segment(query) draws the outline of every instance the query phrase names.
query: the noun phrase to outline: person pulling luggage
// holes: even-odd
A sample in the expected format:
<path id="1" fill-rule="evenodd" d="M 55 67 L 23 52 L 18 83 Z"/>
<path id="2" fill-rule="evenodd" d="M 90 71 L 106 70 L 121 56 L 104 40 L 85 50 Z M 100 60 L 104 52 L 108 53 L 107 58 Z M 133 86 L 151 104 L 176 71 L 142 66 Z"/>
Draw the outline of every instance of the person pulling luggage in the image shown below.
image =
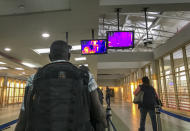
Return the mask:
<path id="1" fill-rule="evenodd" d="M 153 131 L 157 131 L 157 124 L 156 119 L 155 106 L 158 99 L 158 96 L 154 88 L 150 85 L 150 81 L 148 77 L 147 78 L 146 76 L 142 78 L 142 80 L 143 84 L 138 86 L 134 93 L 134 95 L 136 95 L 141 91 L 145 92 L 144 93 L 143 98 L 143 102 L 138 104 L 138 108 L 140 109 L 140 126 L 139 131 L 145 131 L 145 125 L 147 113 L 149 113 L 152 123 L 152 125 Z"/>

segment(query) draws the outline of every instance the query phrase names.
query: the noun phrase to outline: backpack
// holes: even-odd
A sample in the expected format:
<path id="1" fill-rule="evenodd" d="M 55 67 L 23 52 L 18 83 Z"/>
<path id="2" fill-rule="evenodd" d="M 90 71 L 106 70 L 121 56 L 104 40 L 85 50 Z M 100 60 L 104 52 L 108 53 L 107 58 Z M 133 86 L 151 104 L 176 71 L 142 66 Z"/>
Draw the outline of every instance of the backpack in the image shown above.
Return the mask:
<path id="1" fill-rule="evenodd" d="M 154 88 L 152 86 L 140 85 L 141 89 L 144 93 L 143 100 L 143 102 L 141 106 L 148 109 L 154 109 L 156 101 L 156 94 Z"/>
<path id="2" fill-rule="evenodd" d="M 27 131 L 88 131 L 92 131 L 93 129 L 90 122 L 90 114 L 88 106 L 86 101 L 87 97 L 87 90 L 84 85 L 84 78 L 83 80 L 84 74 L 76 67 L 68 62 L 61 62 L 57 63 L 52 63 L 45 66 L 41 69 L 38 72 L 35 76 L 33 82 L 33 89 L 32 93 L 30 97 L 29 108 L 29 114 L 28 118 L 29 122 Z"/>

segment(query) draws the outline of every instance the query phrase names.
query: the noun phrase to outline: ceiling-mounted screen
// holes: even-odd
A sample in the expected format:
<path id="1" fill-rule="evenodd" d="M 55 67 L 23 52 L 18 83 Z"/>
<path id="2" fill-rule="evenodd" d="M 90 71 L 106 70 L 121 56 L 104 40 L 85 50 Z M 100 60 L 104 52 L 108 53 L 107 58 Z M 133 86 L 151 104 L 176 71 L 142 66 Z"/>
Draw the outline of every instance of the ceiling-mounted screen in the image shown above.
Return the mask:
<path id="1" fill-rule="evenodd" d="M 107 52 L 107 40 L 105 39 L 99 39 L 95 40 L 82 40 L 81 43 L 81 51 L 82 55 L 97 54 L 106 54 Z"/>
<path id="2" fill-rule="evenodd" d="M 133 48 L 134 46 L 134 31 L 108 31 L 107 34 L 108 48 L 112 49 L 116 49 L 129 48 Z"/>

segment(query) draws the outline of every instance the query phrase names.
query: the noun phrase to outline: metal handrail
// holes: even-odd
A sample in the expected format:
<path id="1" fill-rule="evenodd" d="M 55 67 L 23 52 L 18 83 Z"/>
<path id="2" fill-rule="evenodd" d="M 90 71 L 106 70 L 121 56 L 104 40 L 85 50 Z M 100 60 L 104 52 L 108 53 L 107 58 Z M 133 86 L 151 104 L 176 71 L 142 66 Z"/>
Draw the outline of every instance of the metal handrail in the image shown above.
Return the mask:
<path id="1" fill-rule="evenodd" d="M 17 123 L 18 119 L 11 121 L 7 123 L 0 125 L 0 131 L 4 130 L 8 128 L 12 125 L 16 123 Z"/>

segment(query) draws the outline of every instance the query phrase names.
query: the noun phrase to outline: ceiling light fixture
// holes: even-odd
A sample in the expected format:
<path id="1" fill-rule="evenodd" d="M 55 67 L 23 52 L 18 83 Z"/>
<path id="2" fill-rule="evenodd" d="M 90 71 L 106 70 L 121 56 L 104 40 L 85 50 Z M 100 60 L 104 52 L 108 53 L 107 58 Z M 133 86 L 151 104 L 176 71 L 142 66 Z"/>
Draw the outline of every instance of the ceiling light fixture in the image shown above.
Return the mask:
<path id="1" fill-rule="evenodd" d="M 72 46 L 71 50 L 73 51 L 77 50 L 81 50 L 81 45 L 75 45 L 73 46 Z"/>
<path id="2" fill-rule="evenodd" d="M 157 17 L 151 16 L 146 17 L 149 19 L 155 19 Z"/>
<path id="3" fill-rule="evenodd" d="M 84 64 L 84 66 L 88 67 L 88 64 Z"/>
<path id="4" fill-rule="evenodd" d="M 9 69 L 7 67 L 0 67 L 0 71 L 1 70 Z"/>
<path id="5" fill-rule="evenodd" d="M 4 48 L 4 50 L 8 52 L 12 50 L 9 48 Z"/>
<path id="6" fill-rule="evenodd" d="M 48 33 L 43 33 L 42 36 L 44 38 L 49 38 L 50 36 L 50 34 Z"/>
<path id="7" fill-rule="evenodd" d="M 81 65 L 79 65 L 79 67 L 83 65 L 85 66 L 88 67 L 88 64 L 83 64 Z"/>
<path id="8" fill-rule="evenodd" d="M 146 12 L 149 14 L 155 15 L 161 13 L 159 12 Z"/>
<path id="9" fill-rule="evenodd" d="M 45 54 L 50 53 L 50 48 L 44 48 L 40 49 L 34 49 L 32 50 L 38 54 Z"/>
<path id="10" fill-rule="evenodd" d="M 1 62 L 0 63 L 1 64 L 5 64 L 7 63 Z"/>
<path id="11" fill-rule="evenodd" d="M 14 68 L 17 70 L 25 70 L 22 68 Z"/>
<path id="12" fill-rule="evenodd" d="M 50 48 L 42 48 L 38 49 L 34 49 L 32 50 L 38 54 L 46 54 L 50 53 Z M 71 51 L 81 50 L 81 45 L 76 45 L 72 46 L 72 47 Z"/>
<path id="13" fill-rule="evenodd" d="M 37 67 L 35 65 L 30 63 L 24 62 L 22 64 L 31 68 Z"/>
<path id="14" fill-rule="evenodd" d="M 74 59 L 76 60 L 74 61 L 82 61 L 86 60 L 86 57 L 79 57 Z"/>

